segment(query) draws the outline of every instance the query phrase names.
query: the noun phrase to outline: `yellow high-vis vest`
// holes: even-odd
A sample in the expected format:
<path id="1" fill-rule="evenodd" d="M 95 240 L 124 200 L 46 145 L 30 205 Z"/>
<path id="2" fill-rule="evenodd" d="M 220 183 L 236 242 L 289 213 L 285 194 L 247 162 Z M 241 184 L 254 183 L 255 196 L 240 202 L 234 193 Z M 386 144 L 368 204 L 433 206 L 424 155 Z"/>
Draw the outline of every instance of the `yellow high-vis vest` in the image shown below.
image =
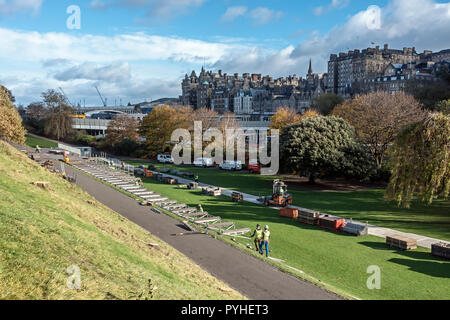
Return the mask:
<path id="1" fill-rule="evenodd" d="M 271 232 L 267 230 L 266 231 L 265 230 L 263 234 L 264 236 L 264 241 L 269 241 L 270 233 Z"/>

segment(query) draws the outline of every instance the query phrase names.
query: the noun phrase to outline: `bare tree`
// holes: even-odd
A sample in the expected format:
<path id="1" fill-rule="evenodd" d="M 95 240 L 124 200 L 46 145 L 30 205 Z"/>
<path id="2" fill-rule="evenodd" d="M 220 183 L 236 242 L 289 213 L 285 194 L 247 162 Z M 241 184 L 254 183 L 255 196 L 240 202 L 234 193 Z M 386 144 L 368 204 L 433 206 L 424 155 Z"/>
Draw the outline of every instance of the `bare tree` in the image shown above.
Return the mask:
<path id="1" fill-rule="evenodd" d="M 338 116 L 344 119 L 348 122 L 356 129 L 356 133 L 358 137 L 368 148 L 379 167 L 381 167 L 387 150 L 394 141 L 397 135 L 404 126 L 411 123 L 423 120 L 427 113 L 422 110 L 420 103 L 411 96 L 401 92 L 393 94 L 383 91 L 376 92 L 358 96 L 339 105 L 333 110 L 332 115 Z"/>
<path id="2" fill-rule="evenodd" d="M 131 140 L 137 142 L 138 138 L 138 129 L 140 124 L 138 120 L 128 115 L 119 115 L 113 120 L 109 122 L 106 132 L 106 141 L 109 145 L 113 146 L 117 144 L 126 139 Z"/>

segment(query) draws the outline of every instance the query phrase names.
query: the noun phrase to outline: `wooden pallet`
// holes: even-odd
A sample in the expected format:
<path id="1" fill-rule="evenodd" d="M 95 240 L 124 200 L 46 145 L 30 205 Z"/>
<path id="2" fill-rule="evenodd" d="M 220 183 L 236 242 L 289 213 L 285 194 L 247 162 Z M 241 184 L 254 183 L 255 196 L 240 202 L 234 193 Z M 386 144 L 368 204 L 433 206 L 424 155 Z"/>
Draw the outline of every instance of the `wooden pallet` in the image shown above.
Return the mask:
<path id="1" fill-rule="evenodd" d="M 407 250 L 416 249 L 417 247 L 417 240 L 398 235 L 392 235 L 386 237 L 386 244 L 392 247 L 396 247 L 401 249 L 403 250 Z"/>

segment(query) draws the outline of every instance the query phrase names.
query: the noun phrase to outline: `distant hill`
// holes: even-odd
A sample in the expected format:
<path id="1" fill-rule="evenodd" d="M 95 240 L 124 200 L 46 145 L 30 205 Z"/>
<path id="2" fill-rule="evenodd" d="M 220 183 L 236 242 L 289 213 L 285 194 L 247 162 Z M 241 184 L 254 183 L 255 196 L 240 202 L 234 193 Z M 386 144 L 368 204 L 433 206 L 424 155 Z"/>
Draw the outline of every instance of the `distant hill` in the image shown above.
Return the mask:
<path id="1" fill-rule="evenodd" d="M 220 299 L 240 299 L 245 298 L 205 271 L 179 252 L 146 231 L 98 202 L 78 187 L 49 172 L 6 143 L 0 140 L 0 299 Z M 79 266 L 81 273 L 81 290 L 69 289 L 66 284 L 69 276 L 66 269 L 71 266 Z M 31 183 L 39 181 L 49 183 L 48 188 L 43 189 Z"/>

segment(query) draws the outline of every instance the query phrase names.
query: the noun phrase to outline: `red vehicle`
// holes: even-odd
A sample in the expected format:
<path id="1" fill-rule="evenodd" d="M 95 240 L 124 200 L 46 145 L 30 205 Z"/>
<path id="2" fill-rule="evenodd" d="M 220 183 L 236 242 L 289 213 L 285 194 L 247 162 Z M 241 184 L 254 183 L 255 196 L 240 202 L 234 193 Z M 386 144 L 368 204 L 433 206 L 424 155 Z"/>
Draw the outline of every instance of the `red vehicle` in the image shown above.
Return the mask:
<path id="1" fill-rule="evenodd" d="M 261 173 L 261 169 L 259 164 L 257 163 L 249 163 L 248 166 L 248 170 L 252 173 L 262 174 Z"/>

